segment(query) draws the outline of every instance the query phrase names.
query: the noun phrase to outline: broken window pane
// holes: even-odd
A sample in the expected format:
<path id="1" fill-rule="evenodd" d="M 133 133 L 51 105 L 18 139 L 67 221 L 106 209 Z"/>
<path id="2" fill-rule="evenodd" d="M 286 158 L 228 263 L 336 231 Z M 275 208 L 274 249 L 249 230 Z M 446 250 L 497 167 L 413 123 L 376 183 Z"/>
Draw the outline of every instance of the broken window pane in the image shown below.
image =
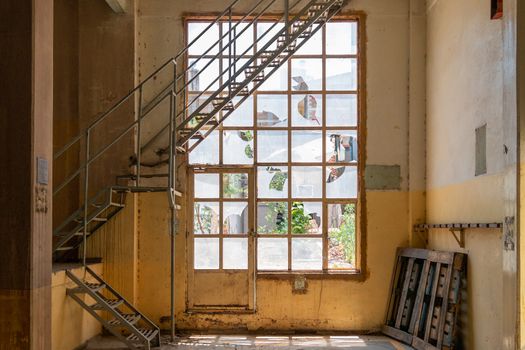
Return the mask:
<path id="1" fill-rule="evenodd" d="M 322 238 L 292 238 L 292 270 L 322 270 Z"/>
<path id="2" fill-rule="evenodd" d="M 303 91 L 322 90 L 322 77 L 323 79 L 322 59 L 292 59 L 292 89 L 295 91 Z"/>
<path id="3" fill-rule="evenodd" d="M 219 29 L 218 25 L 213 25 L 193 44 L 189 47 L 188 51 L 189 55 L 203 55 L 213 44 L 219 40 Z M 204 22 L 192 22 L 188 24 L 188 46 L 194 40 L 208 27 L 210 23 Z M 218 44 L 206 55 L 214 55 L 218 52 L 219 44 Z"/>
<path id="4" fill-rule="evenodd" d="M 357 95 L 353 94 L 342 94 L 332 95 L 328 94 L 326 97 L 326 122 L 327 126 L 357 126 Z"/>
<path id="5" fill-rule="evenodd" d="M 326 59 L 326 89 L 336 91 L 353 91 L 357 90 L 357 59 Z"/>
<path id="6" fill-rule="evenodd" d="M 248 202 L 223 202 L 223 234 L 247 234 L 249 230 L 249 225 L 248 221 L 249 217 L 248 212 Z"/>
<path id="7" fill-rule="evenodd" d="M 356 209 L 355 204 L 328 204 L 328 222 L 329 254 L 328 258 L 329 262 L 329 268 L 342 269 L 348 269 L 355 268 L 356 248 Z"/>
<path id="8" fill-rule="evenodd" d="M 219 163 L 219 131 L 214 131 L 204 139 L 194 150 L 190 152 L 189 156 L 189 160 L 190 164 L 209 164 L 211 165 Z M 190 146 L 194 144 L 198 140 L 190 140 L 189 143 Z"/>
<path id="9" fill-rule="evenodd" d="M 300 167 L 292 167 L 292 196 L 295 198 L 322 198 L 322 167 L 312 166 Z"/>
<path id="10" fill-rule="evenodd" d="M 288 97 L 285 95 L 263 95 L 259 94 L 257 97 L 257 125 L 260 127 L 286 127 L 288 118 Z"/>
<path id="11" fill-rule="evenodd" d="M 237 127 L 235 126 L 252 127 L 253 125 L 253 96 L 250 96 L 243 102 L 227 117 L 223 123 L 223 125 L 227 127 L 230 126 Z M 234 105 L 238 104 L 241 98 L 236 96 L 233 100 Z"/>
<path id="12" fill-rule="evenodd" d="M 292 234 L 322 234 L 322 202 L 293 202 L 291 212 L 291 227 Z"/>
<path id="13" fill-rule="evenodd" d="M 248 238 L 224 238 L 223 243 L 223 269 L 248 269 Z"/>
<path id="14" fill-rule="evenodd" d="M 321 131 L 311 131 L 292 131 L 292 162 L 322 162 L 322 143 L 323 143 Z"/>
<path id="15" fill-rule="evenodd" d="M 259 238 L 257 248 L 257 266 L 259 270 L 288 270 L 288 242 L 287 238 Z"/>
<path id="16" fill-rule="evenodd" d="M 358 148 L 357 131 L 353 130 L 334 130 L 326 132 L 326 161 L 329 163 L 356 162 L 358 161 Z"/>
<path id="17" fill-rule="evenodd" d="M 258 167 L 257 180 L 258 194 L 258 198 L 286 198 L 288 195 L 288 167 L 270 166 L 264 166 L 262 167 Z"/>
<path id="18" fill-rule="evenodd" d="M 194 184 L 194 198 L 219 198 L 219 174 L 195 174 L 194 179 L 195 179 Z"/>
<path id="19" fill-rule="evenodd" d="M 331 166 L 329 165 L 326 170 L 326 174 L 325 178 L 326 182 L 326 194 L 327 198 L 357 198 L 358 179 L 357 174 L 357 167 L 353 166 L 339 166 L 335 165 Z"/>
<path id="20" fill-rule="evenodd" d="M 194 202 L 194 234 L 220 234 L 219 219 L 219 202 Z"/>
<path id="21" fill-rule="evenodd" d="M 288 234 L 288 206 L 287 202 L 259 202 L 257 208 L 257 232 L 260 234 Z"/>
<path id="22" fill-rule="evenodd" d="M 244 173 L 224 173 L 223 176 L 223 198 L 232 199 L 248 198 L 248 174 Z"/>
<path id="23" fill-rule="evenodd" d="M 253 164 L 254 160 L 254 134 L 253 130 L 236 130 L 232 131 L 223 131 L 223 164 Z"/>
<path id="24" fill-rule="evenodd" d="M 264 131 L 257 131 L 257 138 L 258 136 L 257 142 L 260 146 L 257 151 L 258 162 L 267 163 L 271 163 L 288 162 L 288 131 L 270 131 L 266 130 Z"/>
<path id="25" fill-rule="evenodd" d="M 326 53 L 330 55 L 353 54 L 357 54 L 357 22 L 330 22 L 326 24 Z"/>
<path id="26" fill-rule="evenodd" d="M 219 238 L 194 238 L 194 269 L 219 269 Z"/>
<path id="27" fill-rule="evenodd" d="M 292 119 L 292 126 L 301 126 L 322 127 L 322 117 L 323 113 L 322 104 L 322 95 L 292 95 L 292 107 L 291 111 Z"/>

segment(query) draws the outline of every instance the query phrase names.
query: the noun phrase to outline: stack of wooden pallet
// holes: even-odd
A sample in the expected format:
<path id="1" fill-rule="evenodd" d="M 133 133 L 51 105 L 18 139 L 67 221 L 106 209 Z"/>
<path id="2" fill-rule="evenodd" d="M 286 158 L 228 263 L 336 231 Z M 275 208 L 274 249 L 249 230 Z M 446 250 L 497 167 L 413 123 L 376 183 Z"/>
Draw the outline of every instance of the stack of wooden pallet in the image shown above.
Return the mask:
<path id="1" fill-rule="evenodd" d="M 411 248 L 399 248 L 397 255 L 397 261 L 392 282 L 391 296 L 389 304 L 386 323 L 382 330 L 385 334 L 412 346 L 418 350 L 452 349 L 456 348 L 457 321 L 460 308 L 462 282 L 466 267 L 466 255 L 459 253 L 443 252 Z"/>

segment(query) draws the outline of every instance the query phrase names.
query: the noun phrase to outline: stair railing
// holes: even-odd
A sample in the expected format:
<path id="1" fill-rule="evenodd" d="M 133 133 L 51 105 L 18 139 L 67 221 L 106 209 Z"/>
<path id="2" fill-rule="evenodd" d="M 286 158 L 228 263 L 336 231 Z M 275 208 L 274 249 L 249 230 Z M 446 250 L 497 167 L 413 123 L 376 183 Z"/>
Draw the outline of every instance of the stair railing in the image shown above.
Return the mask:
<path id="1" fill-rule="evenodd" d="M 189 146 L 187 151 L 190 152 L 197 147 L 202 140 L 203 140 L 217 128 L 219 124 L 223 122 L 233 111 L 229 111 L 222 116 L 217 122 L 216 124 L 208 128 L 199 140 Z M 250 90 L 250 91 L 254 91 L 264 83 L 264 80 L 259 82 L 255 82 Z M 296 44 L 295 51 L 299 50 L 306 42 L 308 40 L 302 40 Z M 310 37 L 314 35 L 322 28 L 322 25 L 319 25 L 311 31 Z M 288 38 L 293 35 L 289 31 L 289 27 L 285 27 L 286 33 L 281 32 L 279 36 L 284 34 Z M 235 107 L 236 108 L 246 100 L 250 96 L 246 95 L 240 99 Z M 276 71 L 281 67 L 277 66 L 271 69 L 269 75 L 273 74 Z M 179 127 L 184 125 L 184 123 L 191 122 L 191 118 L 189 120 L 178 123 Z M 335 12 L 326 18 L 329 20 L 336 14 Z M 286 57 L 285 61 L 293 54 L 288 54 L 281 57 Z M 299 39 L 301 35 L 297 34 L 295 39 Z M 195 129 L 199 129 L 202 125 L 198 125 Z M 298 19 L 300 16 L 299 14 L 294 20 Z M 313 18 L 311 25 L 315 20 Z M 186 139 L 190 139 L 187 135 Z M 239 71 L 241 71 L 246 67 L 242 67 L 244 68 Z M 255 62 L 256 60 L 259 58 L 255 58 Z M 186 141 L 183 138 L 182 141 Z M 250 64 L 248 62 L 246 65 Z"/>
<path id="2" fill-rule="evenodd" d="M 186 52 L 212 28 L 228 14 L 230 18 L 234 6 L 241 0 L 235 0 L 210 24 L 174 57 L 168 60 L 110 108 L 94 120 L 91 124 L 54 154 L 55 163 L 64 158 L 72 152 L 82 158 L 78 167 L 69 174 L 65 174 L 62 182 L 54 186 L 53 195 L 55 197 L 76 179 L 82 184 L 80 193 L 82 193 L 84 230 L 83 235 L 83 262 L 85 266 L 86 254 L 86 243 L 90 200 L 90 171 L 94 162 L 103 156 L 127 135 L 133 131 L 135 132 L 135 174 L 133 186 L 126 186 L 132 189 L 141 187 L 141 171 L 140 167 L 142 154 L 143 124 L 145 119 L 156 106 L 169 99 L 169 113 L 167 127 L 170 131 L 169 143 L 168 176 L 166 188 L 169 192 L 170 206 L 174 207 L 175 172 L 174 147 L 176 141 L 174 117 L 177 113 L 176 97 L 177 93 L 176 87 L 177 79 L 184 75 L 178 74 L 177 65 L 177 59 L 183 57 Z M 134 104 L 134 121 L 126 125 L 117 125 L 124 129 L 106 143 L 95 148 L 93 138 L 98 134 L 96 128 L 127 106 Z M 145 86 L 156 79 L 159 75 L 168 74 L 172 69 L 171 83 L 160 93 L 155 95 L 152 100 L 155 100 L 156 104 L 148 109 L 143 108 Z M 67 218 L 72 219 L 73 215 Z M 261 0 L 259 4 L 266 0 Z"/>
<path id="3" fill-rule="evenodd" d="M 199 75 L 209 67 L 213 61 L 221 58 L 225 55 L 229 60 L 228 69 L 220 70 L 218 75 L 204 88 L 197 92 L 193 93 L 192 100 L 188 102 L 187 98 L 192 92 L 190 88 L 192 82 L 196 80 L 196 76 L 189 78 L 176 93 L 177 98 L 184 100 L 178 104 L 183 106 L 180 111 L 176 116 L 176 128 L 179 129 L 192 120 L 187 117 L 194 105 L 198 106 L 191 112 L 201 112 L 206 106 L 210 105 L 211 101 L 220 94 L 227 94 L 231 96 L 231 85 L 244 70 L 259 59 L 255 53 L 241 68 L 237 69 L 239 64 L 249 52 L 257 48 L 259 43 L 272 33 L 277 26 L 285 24 L 281 30 L 270 39 L 266 43 L 258 52 L 266 50 L 274 43 L 281 34 L 289 35 L 289 28 L 290 18 L 289 14 L 301 3 L 306 0 L 296 0 L 293 5 L 289 6 L 289 0 L 283 0 L 285 10 L 283 15 L 277 20 L 264 32 L 255 39 L 241 54 L 237 55 L 236 50 L 230 51 L 231 47 L 234 46 L 238 38 L 262 17 L 269 14 L 268 9 L 278 1 L 272 0 L 256 15 L 252 17 L 254 10 L 267 0 L 261 0 L 247 15 L 243 16 L 233 27 L 231 24 L 232 18 L 228 19 L 229 26 L 234 31 L 233 38 L 224 45 L 222 50 L 209 59 L 209 62 L 197 74 Z M 146 150 L 168 130 L 169 125 L 165 125 L 142 146 L 142 151 Z M 306 7 L 295 16 L 292 22 L 305 15 L 309 6 L 313 5 L 318 0 L 311 0 Z M 189 67 L 177 76 L 177 81 L 186 77 L 190 70 L 196 62 L 192 62 Z M 252 18 L 240 33 L 235 32 L 236 27 L 245 21 L 250 15 Z M 225 34 L 208 49 L 205 54 L 209 52 L 213 48 L 228 35 L 232 35 L 229 29 Z M 225 83 L 217 89 L 212 88 L 226 75 Z M 211 96 L 204 102 L 199 105 L 199 99 L 206 94 Z M 196 59 L 198 62 L 204 55 Z M 223 52 L 228 50 L 226 56 Z M 162 149 L 159 153 L 164 153 Z"/>

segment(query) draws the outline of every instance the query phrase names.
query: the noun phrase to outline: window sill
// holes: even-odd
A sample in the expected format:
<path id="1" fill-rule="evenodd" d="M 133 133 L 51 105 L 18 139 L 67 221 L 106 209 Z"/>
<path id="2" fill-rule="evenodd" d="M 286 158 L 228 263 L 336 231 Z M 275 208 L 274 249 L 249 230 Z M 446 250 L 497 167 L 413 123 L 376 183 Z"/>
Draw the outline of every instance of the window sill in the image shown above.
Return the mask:
<path id="1" fill-rule="evenodd" d="M 266 271 L 257 273 L 257 278 L 264 279 L 273 279 L 292 280 L 299 276 L 303 276 L 309 279 L 316 279 L 321 280 L 325 279 L 344 280 L 353 280 L 362 281 L 366 278 L 362 271 L 356 270 L 348 270 L 346 271 L 313 272 L 305 271 L 296 271 L 292 272 L 288 271 Z"/>

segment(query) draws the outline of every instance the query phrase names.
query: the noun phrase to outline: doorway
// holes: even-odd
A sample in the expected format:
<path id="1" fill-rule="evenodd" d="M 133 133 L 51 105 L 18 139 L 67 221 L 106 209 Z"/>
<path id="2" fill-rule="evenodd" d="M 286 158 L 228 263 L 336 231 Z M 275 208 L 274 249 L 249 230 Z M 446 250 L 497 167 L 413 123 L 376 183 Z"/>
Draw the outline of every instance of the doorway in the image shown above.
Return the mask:
<path id="1" fill-rule="evenodd" d="M 226 168 L 206 168 L 206 172 L 193 168 L 190 175 L 192 192 L 194 196 L 191 200 L 191 217 L 189 221 L 194 223 L 190 228 L 188 272 L 188 311 L 205 311 L 252 312 L 255 308 L 255 241 L 253 191 L 255 187 L 252 169 Z"/>

